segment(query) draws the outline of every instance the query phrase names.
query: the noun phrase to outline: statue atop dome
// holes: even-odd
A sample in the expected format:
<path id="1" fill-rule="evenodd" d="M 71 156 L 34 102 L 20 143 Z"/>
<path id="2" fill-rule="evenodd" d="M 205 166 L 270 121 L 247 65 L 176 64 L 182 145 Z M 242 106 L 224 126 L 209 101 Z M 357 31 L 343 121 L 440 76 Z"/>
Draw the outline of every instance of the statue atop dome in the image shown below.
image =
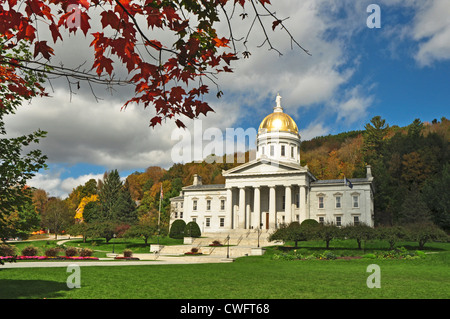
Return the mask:
<path id="1" fill-rule="evenodd" d="M 280 108 L 281 108 L 281 100 L 282 98 L 278 92 L 276 99 L 276 106 Z"/>
<path id="2" fill-rule="evenodd" d="M 278 92 L 276 99 L 275 98 L 276 103 L 276 107 L 274 107 L 274 112 L 283 112 L 283 109 L 281 105 L 281 100 L 282 98 Z"/>

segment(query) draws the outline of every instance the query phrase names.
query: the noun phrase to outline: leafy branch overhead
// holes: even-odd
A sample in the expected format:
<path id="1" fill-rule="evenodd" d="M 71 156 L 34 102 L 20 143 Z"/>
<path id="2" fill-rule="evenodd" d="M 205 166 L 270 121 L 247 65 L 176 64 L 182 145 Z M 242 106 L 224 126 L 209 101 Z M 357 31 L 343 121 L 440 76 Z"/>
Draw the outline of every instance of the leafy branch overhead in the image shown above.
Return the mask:
<path id="1" fill-rule="evenodd" d="M 67 77 L 71 93 L 73 84 L 80 88 L 80 81 L 87 81 L 92 91 L 92 84 L 115 85 L 134 85 L 135 95 L 124 104 L 124 109 L 132 102 L 146 107 L 150 105 L 156 109 L 156 114 L 150 121 L 151 127 L 161 123 L 163 119 L 173 119 L 178 127 L 184 127 L 182 119 L 187 118 L 191 119 L 214 110 L 202 98 L 210 91 L 207 83 L 217 86 L 217 98 L 223 94 L 217 83 L 218 74 L 222 72 L 234 72 L 230 65 L 240 56 L 238 45 L 242 45 L 242 56 L 249 59 L 251 54 L 247 46 L 250 32 L 259 24 L 265 40 L 260 46 L 268 45 L 270 49 L 282 54 L 271 43 L 266 28 L 285 30 L 291 42 L 308 54 L 293 37 L 283 23 L 286 18 L 280 19 L 267 7 L 271 5 L 270 0 L 215 0 L 211 1 L 181 0 L 90 0 L 2 0 L 0 10 L 0 24 L 1 44 L 0 57 L 1 69 L 20 78 L 20 70 L 44 72 L 52 77 Z M 85 37 L 93 37 L 90 45 L 94 50 L 94 63 L 89 71 L 82 70 L 82 66 L 67 69 L 63 64 L 55 65 L 50 63 L 55 53 L 54 44 L 66 40 L 63 36 L 65 28 L 71 36 L 80 30 Z M 249 18 L 247 37 L 238 38 L 234 35 L 233 16 L 241 12 L 239 20 Z M 32 55 L 24 59 L 12 59 L 6 53 L 14 49 L 24 41 L 30 44 Z M 19 82 L 10 89 L 14 92 L 28 95 L 30 90 Z M 129 76 L 124 79 L 116 78 L 117 69 L 124 66 Z M 218 33 L 220 22 L 226 23 L 226 35 Z M 163 31 L 165 40 L 156 37 L 157 31 Z M 100 25 L 96 27 L 92 21 L 100 18 Z M 44 39 L 46 29 L 52 38 Z M 45 89 L 39 85 L 40 93 L 45 95 Z M 268 17 L 272 21 L 263 22 L 262 17 Z M 250 16 L 254 17 L 250 24 Z"/>

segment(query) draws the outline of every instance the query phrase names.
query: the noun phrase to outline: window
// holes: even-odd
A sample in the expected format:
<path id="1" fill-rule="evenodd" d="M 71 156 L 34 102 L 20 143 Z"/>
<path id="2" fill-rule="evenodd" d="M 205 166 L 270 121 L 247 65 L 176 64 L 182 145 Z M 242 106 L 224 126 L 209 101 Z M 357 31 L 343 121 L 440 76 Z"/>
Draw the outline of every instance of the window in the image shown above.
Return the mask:
<path id="1" fill-rule="evenodd" d="M 220 227 L 224 227 L 225 223 L 225 219 L 226 218 L 222 217 L 220 219 L 220 225 L 219 223 Z"/>
<path id="2" fill-rule="evenodd" d="M 341 217 L 340 216 L 336 216 L 336 226 L 341 226 Z"/>
<path id="3" fill-rule="evenodd" d="M 353 200 L 353 204 L 352 207 L 355 208 L 359 208 L 359 197 L 358 195 L 354 195 L 352 196 Z"/>
<path id="4" fill-rule="evenodd" d="M 261 152 L 263 156 L 265 153 L 265 148 L 263 145 L 262 150 Z"/>
<path id="5" fill-rule="evenodd" d="M 207 211 L 211 210 L 211 200 L 207 200 L 206 205 L 206 210 L 209 210 Z"/>
<path id="6" fill-rule="evenodd" d="M 296 206 L 298 209 L 300 205 L 299 204 L 299 195 L 297 192 L 296 197 Z"/>
<path id="7" fill-rule="evenodd" d="M 225 200 L 223 199 L 222 198 L 220 208 L 221 210 L 225 210 Z"/>
<path id="8" fill-rule="evenodd" d="M 193 217 L 192 220 L 194 222 L 196 222 L 196 217 Z"/>
<path id="9" fill-rule="evenodd" d="M 183 208 L 183 202 L 180 203 L 180 208 Z"/>
<path id="10" fill-rule="evenodd" d="M 281 156 L 285 156 L 285 145 L 281 145 Z"/>
<path id="11" fill-rule="evenodd" d="M 180 217 L 182 220 L 183 216 L 183 212 L 180 212 Z"/>
<path id="12" fill-rule="evenodd" d="M 341 208 L 341 196 L 336 196 L 335 199 L 335 208 Z"/>
<path id="13" fill-rule="evenodd" d="M 318 208 L 324 208 L 324 198 L 323 196 L 319 196 L 318 198 L 319 202 Z"/>
<path id="14" fill-rule="evenodd" d="M 175 208 L 178 208 L 178 203 L 175 203 Z"/>
<path id="15" fill-rule="evenodd" d="M 274 145 L 270 145 L 270 156 L 274 156 Z"/>
<path id="16" fill-rule="evenodd" d="M 291 158 L 294 158 L 294 148 L 295 147 L 291 146 Z"/>
<path id="17" fill-rule="evenodd" d="M 285 195 L 283 195 L 282 198 L 282 208 L 284 211 L 285 207 L 285 203 L 286 205 L 285 200 Z"/>
<path id="18" fill-rule="evenodd" d="M 208 217 L 207 216 L 205 226 L 208 227 L 210 227 L 210 218 Z"/>
<path id="19" fill-rule="evenodd" d="M 324 217 L 319 217 L 319 223 L 322 224 L 324 223 Z"/>
<path id="20" fill-rule="evenodd" d="M 197 200 L 193 200 L 193 210 L 196 211 L 197 209 Z"/>
<path id="21" fill-rule="evenodd" d="M 354 225 L 359 225 L 359 216 L 354 216 L 353 221 L 354 221 Z"/>
<path id="22" fill-rule="evenodd" d="M 177 219 L 178 218 L 178 214 L 176 211 L 174 214 L 174 218 Z"/>

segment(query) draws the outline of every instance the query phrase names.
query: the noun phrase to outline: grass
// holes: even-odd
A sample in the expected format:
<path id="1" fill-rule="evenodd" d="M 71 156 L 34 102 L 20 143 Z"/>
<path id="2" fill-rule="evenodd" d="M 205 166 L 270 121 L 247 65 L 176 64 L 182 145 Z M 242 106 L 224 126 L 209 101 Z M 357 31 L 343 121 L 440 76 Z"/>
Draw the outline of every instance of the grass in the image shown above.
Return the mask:
<path id="1" fill-rule="evenodd" d="M 410 299 L 448 299 L 450 295 L 450 280 L 448 271 L 450 263 L 450 243 L 428 243 L 426 252 L 438 252 L 423 259 L 407 260 L 371 260 L 367 259 L 347 260 L 309 260 L 295 261 L 273 260 L 272 255 L 280 251 L 275 248 L 269 248 L 264 256 L 245 257 L 237 259 L 234 263 L 177 265 L 81 267 L 81 289 L 68 289 L 66 283 L 68 275 L 65 268 L 48 268 L 0 269 L 0 298 L 34 298 L 115 299 L 119 298 L 152 299 L 174 298 L 179 299 L 301 299 L 342 298 L 363 299 L 367 298 Z M 365 283 L 369 274 L 366 266 L 374 263 L 379 265 L 381 270 L 381 289 L 369 289 Z M 351 247 L 355 244 L 336 241 L 330 249 L 334 252 L 343 251 L 355 254 L 360 251 Z M 325 249 L 322 242 L 299 243 L 301 249 L 315 251 Z M 371 250 L 387 249 L 384 243 L 376 242 L 370 247 L 366 247 L 365 253 Z M 414 243 L 398 243 L 412 248 L 416 249 Z"/>
<path id="2" fill-rule="evenodd" d="M 111 253 L 114 247 L 114 252 L 121 254 L 126 249 L 130 249 L 134 253 L 149 253 L 150 245 L 153 244 L 157 244 L 157 238 L 153 238 L 149 240 L 147 246 L 142 239 L 129 239 L 121 238 L 111 239 L 108 244 L 104 238 L 97 238 L 95 239 L 87 239 L 85 244 L 82 239 L 70 240 L 63 245 L 82 248 L 84 247 L 92 249 L 94 252 L 92 256 L 101 258 L 106 256 L 107 253 Z M 17 248 L 18 253 L 20 254 L 21 250 L 27 246 L 32 245 L 39 249 L 39 254 L 43 255 L 46 249 L 57 246 L 57 242 L 61 241 L 61 239 L 56 240 L 52 239 L 48 239 L 46 240 L 39 240 L 14 243 Z M 183 239 L 174 239 L 167 237 L 160 237 L 160 244 L 165 245 L 178 245 L 183 244 Z"/>
<path id="3" fill-rule="evenodd" d="M 450 295 L 450 280 L 448 271 L 450 263 L 450 243 L 428 243 L 425 247 L 424 252 L 434 252 L 423 259 L 405 260 L 356 259 L 352 260 L 273 260 L 272 255 L 294 249 L 291 242 L 285 246 L 268 248 L 265 256 L 258 256 L 238 258 L 234 263 L 179 265 L 81 267 L 81 289 L 67 289 L 66 280 L 69 275 L 64 268 L 38 268 L 6 269 L 0 269 L 0 298 L 22 298 L 37 299 L 41 298 L 108 299 L 128 298 L 141 299 L 270 299 L 323 299 L 347 298 L 356 299 L 376 298 L 391 299 L 448 299 Z M 365 242 L 364 250 L 356 250 L 356 243 L 351 241 L 336 240 L 331 242 L 330 249 L 335 255 L 357 256 L 388 249 L 387 243 L 380 241 Z M 120 253 L 124 249 L 132 249 L 134 253 L 149 251 L 142 241 L 115 239 L 115 251 Z M 369 264 L 377 264 L 381 270 L 381 289 L 369 289 L 366 284 L 367 277 L 371 274 L 366 271 Z M 111 251 L 112 243 L 107 244 L 100 240 L 91 240 L 86 243 L 76 240 L 69 243 L 74 246 L 87 246 L 94 249 Z M 325 242 L 316 242 L 299 242 L 299 249 L 304 253 L 325 252 Z M 417 243 L 401 242 L 396 247 L 403 246 L 411 250 L 417 250 Z M 53 242 L 37 241 L 31 244 L 44 248 Z M 167 239 L 159 241 L 164 244 L 178 244 Z M 23 247 L 29 244 L 20 243 Z"/>

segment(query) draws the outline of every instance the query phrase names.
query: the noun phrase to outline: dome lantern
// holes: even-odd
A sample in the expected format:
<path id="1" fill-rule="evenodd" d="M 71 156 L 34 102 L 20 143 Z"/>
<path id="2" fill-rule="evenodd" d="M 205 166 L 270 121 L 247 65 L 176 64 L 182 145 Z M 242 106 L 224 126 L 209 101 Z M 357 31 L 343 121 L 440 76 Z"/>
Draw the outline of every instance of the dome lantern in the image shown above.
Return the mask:
<path id="1" fill-rule="evenodd" d="M 297 125 L 293 119 L 288 114 L 284 113 L 281 103 L 281 96 L 278 94 L 276 98 L 276 105 L 273 109 L 273 113 L 266 116 L 261 123 L 258 130 L 257 139 L 257 158 L 266 158 L 274 160 L 300 164 L 300 137 Z"/>

